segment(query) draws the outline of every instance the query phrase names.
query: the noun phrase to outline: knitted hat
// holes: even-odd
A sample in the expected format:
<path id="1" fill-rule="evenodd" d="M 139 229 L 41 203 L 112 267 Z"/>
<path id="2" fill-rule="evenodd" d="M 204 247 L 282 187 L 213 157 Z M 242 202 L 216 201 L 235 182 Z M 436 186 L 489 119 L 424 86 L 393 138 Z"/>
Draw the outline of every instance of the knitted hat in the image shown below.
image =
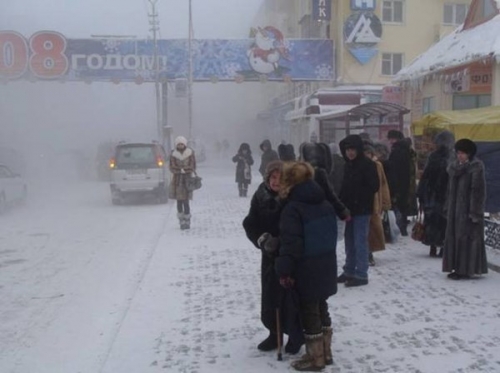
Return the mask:
<path id="1" fill-rule="evenodd" d="M 459 139 L 455 144 L 455 150 L 463 152 L 469 155 L 470 160 L 471 159 L 476 155 L 477 151 L 477 147 L 476 145 L 472 140 L 468 139 Z"/>
<path id="2" fill-rule="evenodd" d="M 180 144 L 184 144 L 182 145 L 187 146 L 187 140 L 186 138 L 182 136 L 178 136 L 174 141 L 175 148 L 176 147 Z"/>

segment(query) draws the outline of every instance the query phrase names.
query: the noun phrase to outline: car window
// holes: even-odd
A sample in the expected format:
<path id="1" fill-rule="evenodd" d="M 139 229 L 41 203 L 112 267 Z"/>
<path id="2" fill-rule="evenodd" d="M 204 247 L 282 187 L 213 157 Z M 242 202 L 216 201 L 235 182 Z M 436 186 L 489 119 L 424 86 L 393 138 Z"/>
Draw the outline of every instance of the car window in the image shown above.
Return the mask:
<path id="1" fill-rule="evenodd" d="M 132 145 L 130 146 L 122 146 L 118 147 L 115 161 L 118 167 L 122 166 L 131 165 L 147 165 L 156 162 L 156 158 L 155 154 L 154 147 L 149 145 Z"/>

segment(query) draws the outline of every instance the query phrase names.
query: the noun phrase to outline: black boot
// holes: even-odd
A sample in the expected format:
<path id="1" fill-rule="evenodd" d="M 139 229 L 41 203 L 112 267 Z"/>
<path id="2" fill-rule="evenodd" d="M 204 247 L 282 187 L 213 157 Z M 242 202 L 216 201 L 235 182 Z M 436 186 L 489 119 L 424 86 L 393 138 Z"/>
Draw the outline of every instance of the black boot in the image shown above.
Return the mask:
<path id="1" fill-rule="evenodd" d="M 430 249 L 429 256 L 432 257 L 437 257 L 437 250 L 436 246 L 432 245 L 431 244 Z"/>
<path id="2" fill-rule="evenodd" d="M 300 340 L 296 340 L 292 339 L 289 337 L 286 345 L 285 346 L 285 352 L 293 355 L 298 353 L 305 342 L 305 340 L 304 339 Z"/>
<path id="3" fill-rule="evenodd" d="M 271 333 L 269 333 L 271 334 L 256 347 L 261 351 L 271 351 L 277 349 L 278 345 L 277 334 Z"/>

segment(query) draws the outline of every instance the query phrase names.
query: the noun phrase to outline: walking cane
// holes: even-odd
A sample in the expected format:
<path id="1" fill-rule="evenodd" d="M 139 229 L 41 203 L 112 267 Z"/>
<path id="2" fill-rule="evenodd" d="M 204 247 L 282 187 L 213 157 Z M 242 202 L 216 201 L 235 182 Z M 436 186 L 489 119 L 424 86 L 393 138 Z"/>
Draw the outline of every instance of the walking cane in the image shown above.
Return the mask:
<path id="1" fill-rule="evenodd" d="M 276 309 L 277 333 L 277 359 L 278 361 L 282 361 L 282 343 L 281 326 L 280 309 L 279 305 Z"/>

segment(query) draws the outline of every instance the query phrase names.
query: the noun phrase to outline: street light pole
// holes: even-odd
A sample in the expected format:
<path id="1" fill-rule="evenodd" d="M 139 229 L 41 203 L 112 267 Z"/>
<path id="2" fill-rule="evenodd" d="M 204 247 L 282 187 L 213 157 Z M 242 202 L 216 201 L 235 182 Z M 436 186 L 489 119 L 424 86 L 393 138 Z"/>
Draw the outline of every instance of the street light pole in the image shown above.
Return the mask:
<path id="1" fill-rule="evenodd" d="M 149 22 L 151 27 L 150 30 L 153 34 L 153 45 L 154 71 L 156 102 L 156 113 L 158 138 L 160 143 L 163 143 L 163 131 L 161 107 L 162 104 L 159 77 L 159 66 L 158 45 L 157 34 L 159 30 L 159 26 L 158 15 L 156 8 L 157 0 L 149 0 L 151 7 L 152 12 L 153 13 L 149 14 L 150 20 Z"/>
<path id="2" fill-rule="evenodd" d="M 188 76 L 188 108 L 189 114 L 188 112 L 189 134 L 189 139 L 193 139 L 193 94 L 192 90 L 193 82 L 193 60 L 192 47 L 193 31 L 192 8 L 192 0 L 189 0 L 189 29 L 188 46 L 189 54 L 188 69 L 189 67 Z"/>

